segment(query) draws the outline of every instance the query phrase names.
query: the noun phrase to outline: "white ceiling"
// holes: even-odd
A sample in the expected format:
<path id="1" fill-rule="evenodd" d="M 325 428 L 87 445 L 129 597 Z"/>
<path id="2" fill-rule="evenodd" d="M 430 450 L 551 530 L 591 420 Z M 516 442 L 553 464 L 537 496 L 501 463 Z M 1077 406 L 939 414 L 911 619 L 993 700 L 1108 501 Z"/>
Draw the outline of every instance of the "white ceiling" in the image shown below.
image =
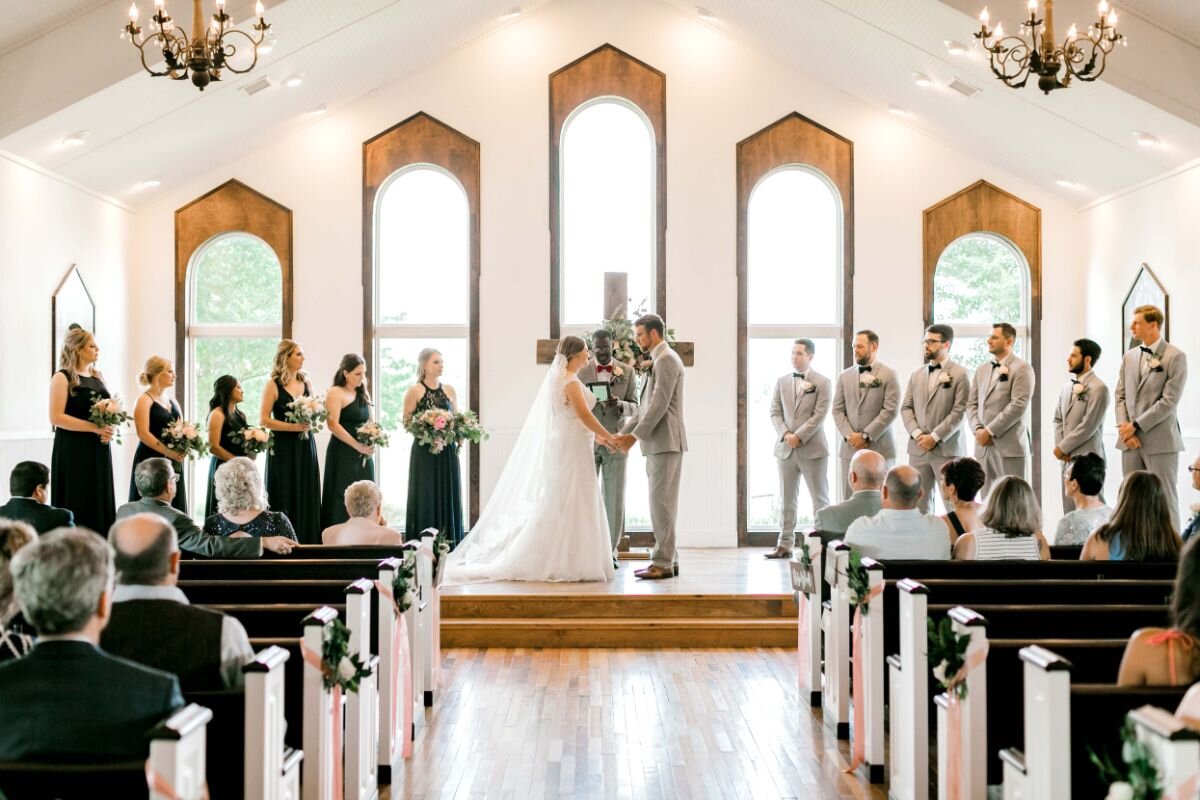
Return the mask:
<path id="1" fill-rule="evenodd" d="M 137 206 L 155 197 L 155 190 L 135 192 L 138 182 L 156 178 L 164 188 L 193 176 L 203 165 L 188 155 L 237 143 L 239 152 L 266 145 L 307 122 L 303 114 L 322 103 L 333 109 L 424 66 L 463 44 L 508 23 L 500 19 L 516 0 L 275 0 L 266 4 L 280 43 L 249 76 L 234 76 L 201 92 L 141 73 L 128 44 L 116 36 L 130 0 L 0 0 L 0 19 L 20 19 L 0 35 L 0 147 L 100 192 Z M 943 39 L 971 44 L 980 0 L 701 0 L 716 16 L 709 24 L 797 70 L 810 74 L 885 113 L 893 103 L 912 112 L 903 121 L 953 146 L 986 159 L 1079 206 L 1200 158 L 1200 79 L 1200 16 L 1197 0 L 1129 0 L 1121 3 L 1122 27 L 1133 43 L 1116 53 L 1104 80 L 1044 96 L 1032 86 L 1017 91 L 995 80 L 978 48 L 959 58 L 948 55 Z M 51 67 L 73 46 L 93 45 L 90 74 L 81 80 L 76 69 L 57 75 Z M 296 91 L 277 86 L 249 99 L 238 87 L 267 75 L 277 84 L 294 72 L 307 76 Z M 1057 0 L 1060 25 L 1094 16 L 1093 0 Z M 1024 0 L 992 0 L 992 14 L 1014 30 Z M 956 77 L 983 90 L 970 100 L 947 90 L 946 83 Z M 54 146 L 62 137 L 83 128 L 91 132 L 84 146 L 66 149 Z M 1153 132 L 1164 146 L 1147 149 L 1134 143 L 1133 129 Z M 242 22 L 254 0 L 230 0 L 230 15 Z M 696 0 L 664 0 L 695 19 Z M 112 18 L 112 37 L 98 37 L 96 17 Z M 914 71 L 930 75 L 935 85 L 922 90 L 912 81 Z M 167 0 L 176 17 L 186 16 L 187 0 Z M 523 0 L 526 15 L 549 0 Z M 153 1 L 141 0 L 144 21 Z M 1078 187 L 1060 187 L 1058 180 L 1077 181 Z"/>

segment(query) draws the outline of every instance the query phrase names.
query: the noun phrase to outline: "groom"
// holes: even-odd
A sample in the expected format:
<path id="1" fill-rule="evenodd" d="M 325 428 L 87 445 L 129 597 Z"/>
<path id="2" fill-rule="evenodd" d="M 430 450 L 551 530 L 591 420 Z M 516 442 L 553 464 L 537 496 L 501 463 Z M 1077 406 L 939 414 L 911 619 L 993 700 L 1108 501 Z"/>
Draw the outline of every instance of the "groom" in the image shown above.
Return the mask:
<path id="1" fill-rule="evenodd" d="M 635 442 L 639 442 L 646 461 L 655 545 L 651 555 L 651 567 L 634 572 L 637 577 L 652 580 L 668 578 L 679 575 L 675 540 L 682 457 L 687 448 L 683 419 L 683 396 L 684 368 L 681 358 L 665 343 L 665 324 L 657 314 L 646 314 L 635 320 L 635 335 L 638 346 L 651 357 L 649 372 L 642 386 L 640 402 L 621 435 L 616 437 L 618 445 L 627 452 Z"/>

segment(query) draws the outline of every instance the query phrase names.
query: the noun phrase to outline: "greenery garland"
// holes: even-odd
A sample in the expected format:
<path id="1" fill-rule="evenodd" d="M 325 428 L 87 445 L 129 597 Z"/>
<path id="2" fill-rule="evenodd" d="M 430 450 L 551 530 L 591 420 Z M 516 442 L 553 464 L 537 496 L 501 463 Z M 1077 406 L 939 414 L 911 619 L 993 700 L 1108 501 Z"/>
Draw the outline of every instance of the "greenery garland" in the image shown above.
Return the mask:
<path id="1" fill-rule="evenodd" d="M 614 309 L 602 323 L 602 329 L 608 332 L 612 341 L 614 359 L 632 365 L 638 370 L 644 369 L 642 362 L 643 353 L 636 341 L 634 320 L 646 313 L 646 304 L 644 300 L 632 314 L 632 319 L 626 319 L 620 316 L 618 310 Z M 668 344 L 676 342 L 676 334 L 674 328 L 665 328 L 664 339 Z M 586 339 L 589 350 L 593 349 L 592 334 L 588 333 Z"/>
<path id="2" fill-rule="evenodd" d="M 338 617 L 327 627 L 322 649 L 322 672 L 325 689 L 332 689 L 339 685 L 344 692 L 357 693 L 360 681 L 371 674 L 357 654 L 351 654 L 349 646 L 350 631 Z"/>
<path id="3" fill-rule="evenodd" d="M 415 581 L 416 563 L 416 556 L 415 551 L 406 549 L 394 573 L 392 584 L 393 599 L 398 616 L 404 614 L 416 601 Z"/>
<path id="4" fill-rule="evenodd" d="M 942 619 L 940 624 L 931 619 L 927 619 L 928 637 L 928 663 L 935 665 L 931 671 L 941 687 L 948 692 L 954 692 L 960 700 L 965 699 L 968 691 L 967 682 L 961 679 L 951 683 L 965 666 L 965 655 L 971 639 L 969 634 L 957 634 L 954 629 L 952 620 L 947 616 Z"/>
<path id="5" fill-rule="evenodd" d="M 851 548 L 848 560 L 847 574 L 850 602 L 866 616 L 869 612 L 869 601 L 868 597 L 870 590 L 868 570 L 862 564 L 862 555 L 860 551 Z"/>
<path id="6" fill-rule="evenodd" d="M 450 541 L 448 535 L 440 531 L 435 534 L 432 550 L 433 550 L 433 573 L 435 586 L 440 585 L 441 579 L 441 569 L 444 557 L 451 551 Z"/>
<path id="7" fill-rule="evenodd" d="M 1121 730 L 1123 768 L 1115 765 L 1106 750 L 1102 756 L 1089 746 L 1088 751 L 1089 759 L 1099 772 L 1101 779 L 1109 784 L 1108 798 L 1115 800 L 1159 800 L 1164 793 L 1159 781 L 1158 768 L 1149 747 L 1137 737 L 1134 724 L 1126 718 Z"/>

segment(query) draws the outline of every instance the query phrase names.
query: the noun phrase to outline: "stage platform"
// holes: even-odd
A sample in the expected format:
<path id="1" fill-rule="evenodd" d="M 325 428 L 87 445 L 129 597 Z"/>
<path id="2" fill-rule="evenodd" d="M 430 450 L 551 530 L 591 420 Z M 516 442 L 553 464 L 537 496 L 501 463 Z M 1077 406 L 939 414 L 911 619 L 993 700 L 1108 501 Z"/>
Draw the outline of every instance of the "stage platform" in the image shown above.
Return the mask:
<path id="1" fill-rule="evenodd" d="M 765 548 L 725 548 L 680 550 L 680 576 L 660 581 L 641 581 L 632 574 L 649 562 L 623 557 L 614 581 L 606 583 L 552 583 L 506 582 L 448 587 L 441 592 L 441 638 L 443 647 L 663 648 L 668 647 L 796 647 L 797 615 L 786 561 L 764 560 Z"/>

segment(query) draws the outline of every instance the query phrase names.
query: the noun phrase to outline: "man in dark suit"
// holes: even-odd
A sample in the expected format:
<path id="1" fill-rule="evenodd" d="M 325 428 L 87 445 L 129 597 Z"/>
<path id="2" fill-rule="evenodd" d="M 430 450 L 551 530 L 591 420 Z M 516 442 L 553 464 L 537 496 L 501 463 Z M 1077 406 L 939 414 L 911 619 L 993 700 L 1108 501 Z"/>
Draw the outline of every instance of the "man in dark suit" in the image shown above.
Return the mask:
<path id="1" fill-rule="evenodd" d="M 11 499 L 0 507 L 0 517 L 28 523 L 40 534 L 61 527 L 73 527 L 75 523 L 71 510 L 52 507 L 47 504 L 49 480 L 49 468 L 45 465 L 31 460 L 17 463 L 10 476 L 10 487 Z"/>
<path id="2" fill-rule="evenodd" d="M 109 655 L 98 648 L 99 637 L 110 617 L 114 575 L 112 552 L 104 539 L 85 529 L 53 530 L 18 552 L 12 562 L 15 593 L 24 615 L 38 632 L 38 642 L 28 656 L 0 665 L 0 761 L 115 761 L 147 758 L 149 750 L 146 732 L 184 705 L 176 677 Z"/>

